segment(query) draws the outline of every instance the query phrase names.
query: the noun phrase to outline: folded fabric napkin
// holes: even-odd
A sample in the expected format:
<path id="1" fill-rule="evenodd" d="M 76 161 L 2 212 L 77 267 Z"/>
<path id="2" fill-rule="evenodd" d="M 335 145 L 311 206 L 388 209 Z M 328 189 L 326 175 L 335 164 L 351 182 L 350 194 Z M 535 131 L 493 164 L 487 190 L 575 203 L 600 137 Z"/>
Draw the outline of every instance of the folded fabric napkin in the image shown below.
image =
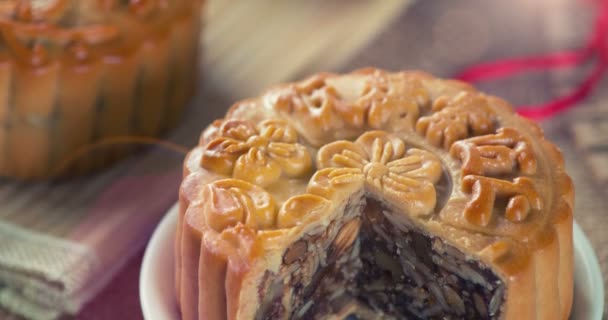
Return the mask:
<path id="1" fill-rule="evenodd" d="M 128 260 L 144 246 L 152 230 L 166 211 L 177 200 L 177 192 L 181 176 L 180 157 L 156 151 L 142 158 L 134 159 L 102 174 L 69 182 L 38 184 L 29 184 L 4 181 L 0 183 L 0 242 L 0 308 L 31 319 L 53 319 L 64 313 L 75 314 L 82 305 L 94 296 Z"/>

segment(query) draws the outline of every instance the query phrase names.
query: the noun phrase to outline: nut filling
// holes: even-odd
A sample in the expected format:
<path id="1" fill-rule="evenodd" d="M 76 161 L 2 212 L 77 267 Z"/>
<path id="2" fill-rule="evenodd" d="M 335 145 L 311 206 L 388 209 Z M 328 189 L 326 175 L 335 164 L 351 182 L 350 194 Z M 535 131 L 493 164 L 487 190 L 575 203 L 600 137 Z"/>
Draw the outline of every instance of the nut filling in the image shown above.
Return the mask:
<path id="1" fill-rule="evenodd" d="M 321 319 L 340 312 L 355 300 L 361 308 L 388 319 L 499 319 L 504 297 L 504 284 L 493 272 L 474 260 L 468 259 L 458 250 L 439 239 L 427 234 L 413 226 L 396 226 L 386 217 L 392 213 L 378 201 L 370 198 L 353 199 L 346 205 L 343 219 L 331 222 L 327 229 L 313 231 L 290 246 L 283 255 L 283 264 L 277 273 L 266 272 L 258 291 L 261 305 L 255 319 Z M 284 306 L 291 306 L 289 311 Z"/>
<path id="2" fill-rule="evenodd" d="M 370 309 L 401 319 L 482 319 L 499 318 L 504 294 L 504 284 L 492 271 L 483 267 L 479 262 L 467 259 L 460 251 L 438 239 L 424 233 L 412 226 L 399 228 L 388 220 L 386 216 L 392 214 L 376 200 L 368 199 L 363 216 L 363 221 L 360 235 L 362 268 L 357 275 L 358 299 L 366 304 Z"/>
<path id="3" fill-rule="evenodd" d="M 356 284 L 355 279 L 357 271 L 363 267 L 359 258 L 360 248 L 358 236 L 360 232 L 361 219 L 360 214 L 364 205 L 364 201 L 348 201 L 344 209 L 345 214 L 342 220 L 331 222 L 328 227 L 322 230 L 314 230 L 300 240 L 292 244 L 283 255 L 283 263 L 278 273 L 266 272 L 258 291 L 259 299 L 262 303 L 256 315 L 256 319 L 318 319 L 325 315 L 334 314 L 342 310 L 343 306 L 355 299 Z M 291 305 L 291 311 L 286 309 L 283 305 Z"/>

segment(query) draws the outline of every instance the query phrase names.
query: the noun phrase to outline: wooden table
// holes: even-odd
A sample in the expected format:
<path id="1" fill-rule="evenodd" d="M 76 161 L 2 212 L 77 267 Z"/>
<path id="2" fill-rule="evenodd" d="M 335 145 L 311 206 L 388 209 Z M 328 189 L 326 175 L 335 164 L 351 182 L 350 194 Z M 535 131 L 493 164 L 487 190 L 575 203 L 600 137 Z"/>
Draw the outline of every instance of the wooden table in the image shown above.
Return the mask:
<path id="1" fill-rule="evenodd" d="M 388 25 L 367 23 L 367 29 L 352 27 L 349 44 L 315 42 L 301 35 L 290 35 L 280 39 L 249 39 L 257 36 L 248 32 L 249 40 L 228 39 L 232 42 L 221 49 L 210 47 L 213 43 L 235 24 L 243 23 L 251 27 L 257 24 L 271 24 L 265 32 L 282 25 L 297 33 L 306 30 L 306 35 L 322 32 L 325 25 L 311 24 L 308 29 L 284 19 L 279 10 L 274 12 L 276 20 L 262 21 L 245 14 L 244 22 L 239 19 L 237 12 L 247 12 L 248 8 L 224 11 L 222 21 L 216 28 L 213 21 L 209 21 L 209 33 L 205 43 L 207 47 L 206 82 L 204 92 L 200 98 L 206 109 L 192 108 L 190 118 L 206 119 L 221 115 L 230 102 L 259 90 L 259 85 L 281 80 L 293 79 L 321 69 L 341 71 L 372 65 L 390 69 L 424 69 L 441 76 L 450 76 L 465 66 L 479 61 L 581 46 L 592 23 L 592 9 L 574 0 L 543 0 L 536 1 L 518 0 L 507 2 L 476 0 L 462 0 L 457 2 L 445 1 L 419 1 L 406 11 L 406 6 L 385 7 L 383 15 L 375 14 L 373 19 L 392 19 L 396 13 L 397 19 Z M 587 114 L 595 114 L 593 110 L 602 108 L 608 93 L 598 93 L 578 110 L 542 124 L 548 134 L 565 152 L 568 168 L 574 179 L 578 195 L 575 217 L 589 235 L 597 251 L 604 273 L 608 268 L 608 236 L 599 229 L 608 224 L 608 217 L 605 213 L 606 203 L 600 187 L 606 187 L 606 181 L 599 180 L 591 167 L 581 165 L 591 153 L 585 151 L 584 139 L 571 129 Z M 79 319 L 142 319 L 138 298 L 138 282 L 142 253 L 139 253 L 104 291 L 80 313 Z M 515 104 L 542 102 L 560 93 L 582 75 L 577 72 L 562 72 L 553 74 L 539 73 L 491 83 L 481 88 L 510 100 Z M 333 15 L 352 14 L 355 26 L 363 20 L 356 20 L 362 9 L 345 9 L 353 2 L 335 1 L 332 13 L 324 12 L 320 21 L 325 21 Z M 297 54 L 304 47 L 310 54 L 300 54 L 290 62 L 272 60 Z M 280 52 L 270 50 L 250 56 L 247 51 L 265 50 L 270 45 Z M 231 56 L 235 63 L 218 65 L 227 56 Z M 216 14 L 227 7 L 215 6 L 210 11 Z M 304 46 L 294 47 L 301 41 L 307 42 Z"/>

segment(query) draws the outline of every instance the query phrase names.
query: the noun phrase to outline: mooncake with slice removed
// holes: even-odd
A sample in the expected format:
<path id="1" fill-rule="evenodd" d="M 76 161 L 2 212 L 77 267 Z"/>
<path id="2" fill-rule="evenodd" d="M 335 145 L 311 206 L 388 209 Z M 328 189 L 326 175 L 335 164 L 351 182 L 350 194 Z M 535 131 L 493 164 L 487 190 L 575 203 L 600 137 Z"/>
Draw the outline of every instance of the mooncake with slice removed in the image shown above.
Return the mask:
<path id="1" fill-rule="evenodd" d="M 571 310 L 573 285 L 572 215 L 573 187 L 558 149 L 545 139 L 539 126 L 515 114 L 509 104 L 458 81 L 439 79 L 421 72 L 388 72 L 376 69 L 365 69 L 346 74 L 319 74 L 300 82 L 275 86 L 256 98 L 236 103 L 223 119 L 215 121 L 202 133 L 199 145 L 192 150 L 185 161 L 176 244 L 176 296 L 183 319 L 339 319 L 351 314 L 363 319 L 567 319 Z"/>

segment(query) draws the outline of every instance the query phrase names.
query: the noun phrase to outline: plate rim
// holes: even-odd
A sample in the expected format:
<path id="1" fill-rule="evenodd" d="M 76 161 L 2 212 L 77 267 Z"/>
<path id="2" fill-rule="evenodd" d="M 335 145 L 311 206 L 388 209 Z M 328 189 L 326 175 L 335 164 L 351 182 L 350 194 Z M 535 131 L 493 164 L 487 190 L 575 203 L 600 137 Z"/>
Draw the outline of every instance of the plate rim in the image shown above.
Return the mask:
<path id="1" fill-rule="evenodd" d="M 165 238 L 167 233 L 173 234 L 178 220 L 178 203 L 175 203 L 167 212 L 155 229 L 146 247 L 142 263 L 139 279 L 139 295 L 140 303 L 144 319 L 150 320 L 157 319 L 172 319 L 171 311 L 167 310 L 163 311 L 163 317 L 157 313 L 160 307 L 154 303 L 154 296 L 153 289 L 158 288 L 150 281 L 145 281 L 148 279 L 154 279 L 152 264 L 158 254 L 158 249 L 164 245 Z M 573 253 L 576 258 L 577 250 L 584 258 L 581 262 L 584 270 L 588 276 L 589 281 L 592 286 L 589 290 L 593 297 L 592 309 L 590 315 L 592 319 L 602 319 L 604 311 L 605 299 L 605 291 L 603 283 L 603 277 L 600 270 L 599 262 L 590 241 L 578 223 L 573 220 Z M 170 278 L 173 279 L 173 273 Z"/>
<path id="2" fill-rule="evenodd" d="M 158 248 L 163 245 L 163 241 L 165 241 L 165 233 L 170 233 L 174 235 L 174 230 L 177 225 L 177 219 L 179 203 L 175 203 L 166 213 L 154 230 L 151 238 L 146 247 L 141 267 L 139 281 L 139 295 L 140 305 L 144 319 L 148 320 L 156 318 L 160 316 L 154 310 L 158 310 L 160 306 L 154 307 L 153 299 L 152 295 L 155 288 L 151 282 L 145 280 L 154 278 L 152 263 L 155 259 L 155 255 L 159 254 L 152 248 Z M 166 310 L 160 319 L 165 319 L 170 320 L 171 318 L 168 310 Z M 176 289 L 171 288 L 173 292 Z"/>
<path id="3" fill-rule="evenodd" d="M 591 281 L 592 288 L 590 290 L 594 298 L 601 297 L 601 299 L 594 299 L 593 308 L 591 312 L 591 318 L 601 320 L 604 314 L 605 296 L 604 282 L 600 267 L 599 261 L 597 257 L 590 241 L 578 223 L 574 220 L 573 225 L 573 236 L 574 254 L 579 250 L 586 259 L 584 259 L 580 262 L 583 266 L 590 279 L 599 281 Z"/>

